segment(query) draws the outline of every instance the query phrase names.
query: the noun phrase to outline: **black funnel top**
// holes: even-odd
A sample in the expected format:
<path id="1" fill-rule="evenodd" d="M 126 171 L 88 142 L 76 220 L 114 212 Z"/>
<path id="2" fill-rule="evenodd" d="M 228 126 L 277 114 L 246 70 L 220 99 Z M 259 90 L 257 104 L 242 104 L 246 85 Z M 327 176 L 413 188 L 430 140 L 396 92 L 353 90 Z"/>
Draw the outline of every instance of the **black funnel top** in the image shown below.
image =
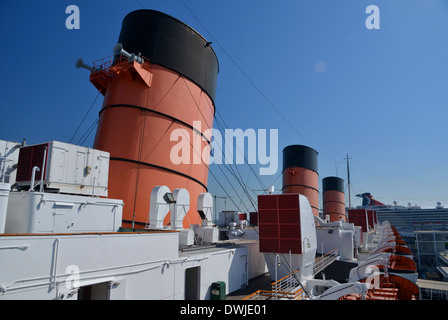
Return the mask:
<path id="1" fill-rule="evenodd" d="M 318 153 L 313 149 L 309 147 L 301 145 L 291 145 L 283 148 L 283 170 L 292 167 L 300 167 L 309 169 L 315 171 L 317 174 L 318 170 L 317 157 Z"/>
<path id="2" fill-rule="evenodd" d="M 344 180 L 338 177 L 327 177 L 322 180 L 322 182 L 323 192 L 330 191 L 338 191 L 344 193 Z"/>
<path id="3" fill-rule="evenodd" d="M 173 70 L 185 76 L 194 82 L 204 90 L 210 97 L 214 101 L 216 93 L 217 83 L 217 77 L 219 70 L 218 60 L 214 51 L 208 42 L 196 31 L 184 23 L 170 16 L 160 12 L 152 10 L 138 10 L 130 13 L 124 18 L 118 42 L 123 45 L 123 49 L 130 53 L 141 54 L 151 62 Z"/>

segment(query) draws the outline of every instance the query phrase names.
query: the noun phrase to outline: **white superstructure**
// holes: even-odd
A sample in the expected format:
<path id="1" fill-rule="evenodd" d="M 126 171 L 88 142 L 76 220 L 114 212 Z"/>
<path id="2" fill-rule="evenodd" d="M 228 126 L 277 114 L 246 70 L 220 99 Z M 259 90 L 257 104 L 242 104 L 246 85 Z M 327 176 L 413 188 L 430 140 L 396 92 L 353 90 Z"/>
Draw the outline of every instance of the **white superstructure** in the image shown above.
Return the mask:
<path id="1" fill-rule="evenodd" d="M 226 294 L 247 285 L 249 279 L 264 273 L 265 268 L 249 268 L 249 259 L 258 260 L 255 256 L 259 255 L 257 242 L 252 240 L 217 241 L 218 229 L 209 221 L 213 207 L 211 194 L 201 194 L 197 207 L 204 219 L 202 226 L 192 225 L 191 229 L 182 229 L 182 221 L 189 206 L 188 190 L 178 188 L 172 192 L 165 186 L 156 187 L 150 197 L 155 200 L 148 215 L 148 224 L 145 230 L 121 230 L 123 201 L 91 195 L 57 193 L 51 188 L 42 190 L 17 190 L 11 183 L 5 184 L 8 195 L 3 202 L 6 208 L 4 233 L 0 234 L 0 299 L 199 299 L 211 299 L 210 287 L 213 282 L 222 281 L 226 283 Z M 100 154 L 95 150 L 83 148 L 82 166 L 73 166 L 66 156 L 64 162 L 51 160 L 49 169 L 57 163 L 61 164 L 60 172 L 70 177 L 73 171 L 87 167 L 86 160 L 95 166 L 95 159 L 87 159 L 86 154 Z M 163 219 L 169 211 L 173 212 L 170 226 L 163 226 Z M 72 190 L 80 190 L 76 180 L 72 180 Z M 168 194 L 172 194 L 174 202 L 162 199 Z M 52 146 L 68 146 L 53 141 Z"/>
<path id="2" fill-rule="evenodd" d="M 407 251 L 398 260 L 395 253 L 400 242 L 389 223 L 384 223 L 361 234 L 360 227 L 348 222 L 330 222 L 314 217 L 307 197 L 298 194 L 300 254 L 281 254 L 260 252 L 258 228 L 252 228 L 239 212 L 221 213 L 228 226 L 220 229 L 212 223 L 213 211 L 213 198 L 208 192 L 199 195 L 196 209 L 202 219 L 201 225 L 191 224 L 189 229 L 182 228 L 190 203 L 188 190 L 179 188 L 171 191 L 167 186 L 157 186 L 148 197 L 152 198 L 146 228 L 141 230 L 121 228 L 123 200 L 97 196 L 95 192 L 88 195 L 56 191 L 45 178 L 40 186 L 36 178 L 34 182 L 35 190 L 17 184 L 11 179 L 4 184 L 6 193 L 2 200 L 4 209 L 4 231 L 0 236 L 0 299 L 147 299 L 156 300 L 211 299 L 213 283 L 225 283 L 225 295 L 247 286 L 250 280 L 269 271 L 274 282 L 272 291 L 268 296 L 272 299 L 294 299 L 331 300 L 352 297 L 379 297 L 379 291 L 385 298 L 388 289 L 379 286 L 385 275 L 396 275 L 415 284 L 416 274 L 410 270 L 402 270 L 396 266 L 408 260 Z M 336 261 L 352 266 L 346 284 L 332 279 L 315 277 Z M 72 166 L 70 161 L 55 161 L 54 155 L 46 170 L 58 163 L 69 168 L 59 168 L 68 176 L 86 165 L 87 160 L 94 165 L 94 159 L 83 158 L 82 165 Z M 72 190 L 80 190 L 79 185 L 83 180 L 72 180 Z M 226 233 L 228 240 L 220 240 L 219 233 Z M 85 150 L 86 154 L 98 154 L 94 149 Z M 167 213 L 171 213 L 169 224 L 164 223 Z M 10 165 L 7 171 L 18 166 Z M 19 157 L 9 158 L 19 162 Z M 398 297 L 395 290 L 392 298 Z M 63 144 L 53 142 L 53 146 Z"/>

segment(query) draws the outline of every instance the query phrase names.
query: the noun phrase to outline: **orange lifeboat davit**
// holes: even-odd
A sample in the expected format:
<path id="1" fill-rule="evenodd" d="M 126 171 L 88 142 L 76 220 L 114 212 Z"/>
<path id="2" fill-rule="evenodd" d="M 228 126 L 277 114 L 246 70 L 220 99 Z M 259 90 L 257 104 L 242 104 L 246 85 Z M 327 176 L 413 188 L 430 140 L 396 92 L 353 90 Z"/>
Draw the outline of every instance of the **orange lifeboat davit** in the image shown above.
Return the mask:
<path id="1" fill-rule="evenodd" d="M 214 101 L 219 66 L 217 58 L 209 43 L 193 29 L 178 20 L 158 11 L 148 10 L 137 10 L 129 14 L 124 18 L 118 42 L 120 46 L 114 49 L 114 57 L 111 65 L 102 65 L 91 73 L 91 81 L 105 97 L 102 107 L 93 148 L 110 152 L 109 197 L 124 199 L 123 220 L 123 227 L 144 228 L 148 220 L 151 192 L 155 186 L 166 186 L 171 190 L 184 187 L 190 193 L 191 205 L 182 225 L 186 228 L 191 224 L 200 224 L 201 219 L 196 209 L 198 195 L 207 191 L 208 168 L 211 134 L 215 109 Z M 166 224 L 170 219 L 169 214 L 165 219 Z"/>

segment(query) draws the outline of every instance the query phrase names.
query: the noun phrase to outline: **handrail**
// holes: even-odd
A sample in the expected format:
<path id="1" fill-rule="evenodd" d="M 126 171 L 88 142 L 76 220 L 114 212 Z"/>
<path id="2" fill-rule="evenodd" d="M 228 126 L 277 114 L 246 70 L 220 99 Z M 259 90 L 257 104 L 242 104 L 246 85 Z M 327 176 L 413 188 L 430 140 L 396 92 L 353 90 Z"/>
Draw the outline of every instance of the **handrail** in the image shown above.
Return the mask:
<path id="1" fill-rule="evenodd" d="M 95 72 L 100 71 L 106 70 L 110 68 L 116 63 L 128 62 L 128 59 L 122 55 L 119 56 L 119 58 L 115 59 L 115 55 L 111 55 L 97 60 L 92 63 Z M 149 61 L 148 59 L 142 56 L 144 62 L 145 61 Z"/>
<path id="2" fill-rule="evenodd" d="M 271 284 L 272 290 L 259 290 L 243 298 L 243 300 L 255 300 L 278 299 L 283 299 L 298 300 L 302 298 L 304 291 L 299 281 L 295 275 L 301 270 L 299 268 L 293 272 L 272 283 Z M 315 264 L 313 270 L 313 275 L 315 275 L 335 260 L 336 260 L 339 255 L 339 247 L 335 248 L 321 257 L 315 260 Z"/>
<path id="3" fill-rule="evenodd" d="M 274 300 L 279 299 L 300 300 L 302 296 L 303 290 L 302 288 L 298 288 L 297 290 L 290 292 L 281 291 L 259 290 L 243 298 L 242 300 L 270 300 L 270 299 Z"/>
<path id="4" fill-rule="evenodd" d="M 111 67 L 113 63 L 114 59 L 114 55 L 110 55 L 110 56 L 105 57 L 95 61 L 92 63 L 94 70 L 98 71 L 107 69 Z"/>
<path id="5" fill-rule="evenodd" d="M 330 264 L 337 259 L 339 255 L 339 251 L 340 247 L 339 246 L 334 249 L 328 252 L 324 255 L 316 259 L 315 258 L 315 263 L 313 269 L 313 276 L 320 272 L 321 271 Z"/>

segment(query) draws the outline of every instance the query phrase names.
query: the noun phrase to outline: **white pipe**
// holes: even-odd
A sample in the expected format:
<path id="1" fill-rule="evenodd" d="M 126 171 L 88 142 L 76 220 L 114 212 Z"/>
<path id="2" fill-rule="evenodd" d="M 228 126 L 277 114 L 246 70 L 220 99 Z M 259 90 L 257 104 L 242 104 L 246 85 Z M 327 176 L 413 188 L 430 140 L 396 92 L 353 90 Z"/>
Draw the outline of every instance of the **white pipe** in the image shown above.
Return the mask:
<path id="1" fill-rule="evenodd" d="M 43 168 L 41 175 L 40 190 L 40 192 L 43 192 L 43 182 L 45 173 L 46 165 L 45 167 L 46 161 L 47 151 L 47 147 L 45 147 L 45 151 L 44 152 L 42 168 Z"/>
<path id="2" fill-rule="evenodd" d="M 278 262 L 279 255 L 277 254 L 275 257 L 275 279 L 276 283 L 275 290 L 276 297 L 278 300 L 278 278 L 277 274 Z"/>
<path id="3" fill-rule="evenodd" d="M 34 166 L 32 170 L 32 175 L 30 185 L 30 191 L 34 191 L 34 189 L 35 175 L 36 171 L 40 171 L 40 168 L 36 166 Z"/>
<path id="4" fill-rule="evenodd" d="M 51 288 L 52 286 L 53 290 L 56 286 L 57 270 L 57 265 L 59 249 L 59 244 L 60 240 L 57 236 L 53 244 L 53 260 L 52 265 L 53 271 Z"/>

